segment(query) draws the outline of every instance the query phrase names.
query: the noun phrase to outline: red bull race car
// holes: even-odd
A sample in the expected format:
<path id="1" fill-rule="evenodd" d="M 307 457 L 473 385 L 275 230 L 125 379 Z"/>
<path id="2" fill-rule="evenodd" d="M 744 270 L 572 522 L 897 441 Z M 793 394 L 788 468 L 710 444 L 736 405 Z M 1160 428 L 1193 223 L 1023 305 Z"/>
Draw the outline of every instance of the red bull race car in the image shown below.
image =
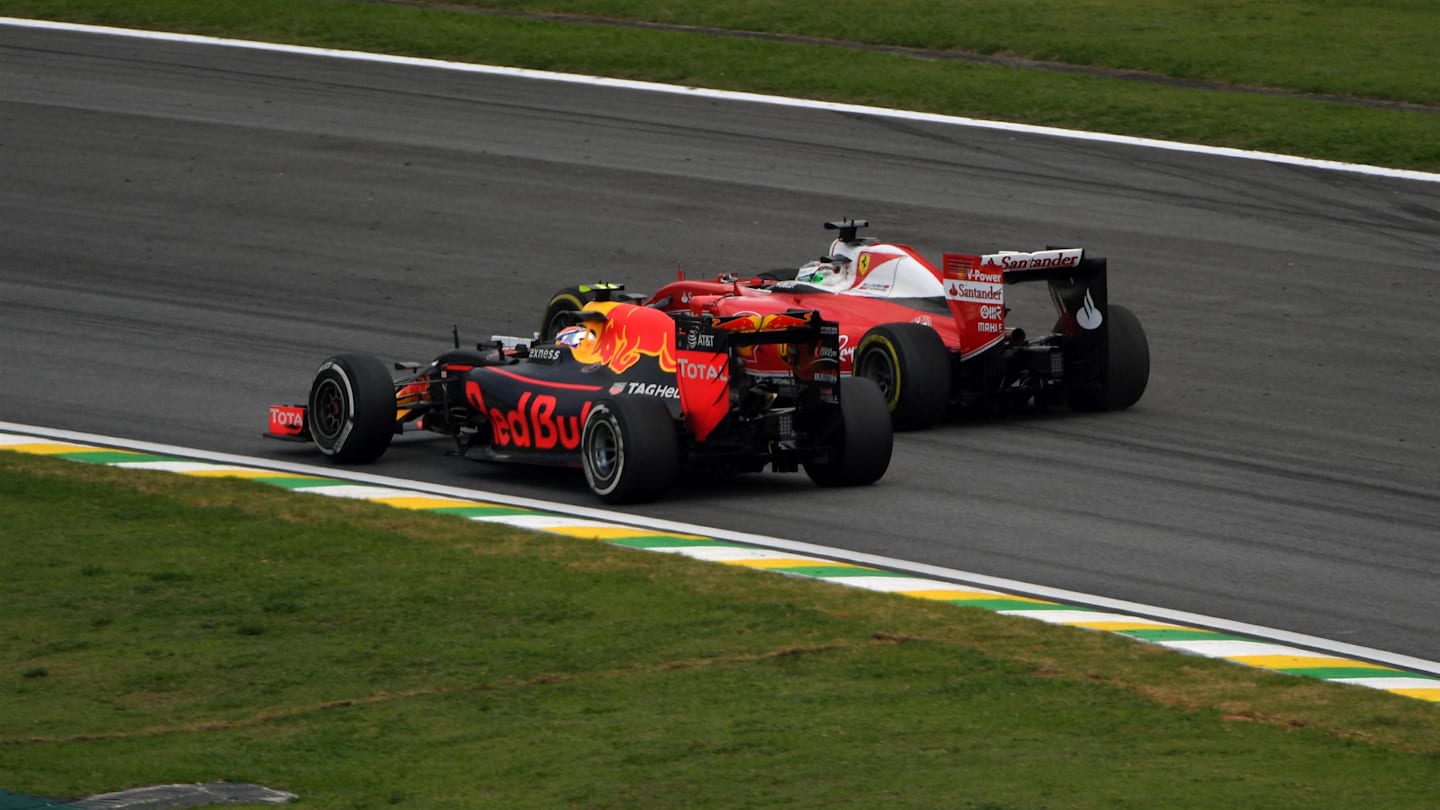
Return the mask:
<path id="1" fill-rule="evenodd" d="M 648 296 L 626 292 L 620 284 L 595 284 L 563 289 L 551 298 L 541 323 L 540 337 L 552 336 L 568 314 L 595 300 L 630 301 L 661 310 L 724 317 L 758 317 L 797 308 L 814 309 L 839 324 L 840 373 L 873 380 L 880 388 L 897 429 L 923 428 L 939 421 L 951 407 L 1011 408 L 1027 404 L 1064 405 L 1079 411 L 1119 410 L 1137 403 L 1147 387 L 1150 367 L 1147 337 L 1138 319 L 1128 308 L 1108 303 L 1105 259 L 1071 248 L 968 254 L 946 253 L 937 267 L 911 247 L 857 236 L 866 220 L 828 222 L 825 227 L 839 232 L 827 254 L 792 271 L 762 273 L 748 279 L 728 274 L 705 280 L 678 279 Z M 1029 330 L 1013 322 L 1008 287 L 1029 282 L 1045 282 L 1055 311 Z M 753 370 L 781 369 L 780 357 L 763 353 Z"/>
<path id="2" fill-rule="evenodd" d="M 821 486 L 865 485 L 879 480 L 888 468 L 892 446 L 891 424 L 881 391 L 870 380 L 840 379 L 839 327 L 812 309 L 739 316 L 661 310 L 617 301 L 592 301 L 554 320 L 551 339 L 533 342 L 505 338 L 470 349 L 456 345 L 426 364 L 397 364 L 398 378 L 374 355 L 344 354 L 326 359 L 315 373 L 306 404 L 269 406 L 269 437 L 312 443 L 337 463 L 366 463 L 378 459 L 401 432 L 422 430 L 453 437 L 460 456 L 482 460 L 582 467 L 591 490 L 609 504 L 660 498 L 685 466 L 708 472 L 804 471 Z"/>

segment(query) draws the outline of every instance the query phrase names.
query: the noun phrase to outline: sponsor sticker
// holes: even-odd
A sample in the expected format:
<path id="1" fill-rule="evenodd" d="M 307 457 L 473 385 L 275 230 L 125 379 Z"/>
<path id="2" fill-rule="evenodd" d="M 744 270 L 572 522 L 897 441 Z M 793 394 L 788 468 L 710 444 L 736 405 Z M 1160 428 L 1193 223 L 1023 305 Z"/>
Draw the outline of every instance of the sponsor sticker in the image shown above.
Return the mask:
<path id="1" fill-rule="evenodd" d="M 1081 328 L 1090 331 L 1098 329 L 1103 322 L 1103 317 L 1095 303 L 1089 289 L 1085 293 L 1082 306 L 1075 314 L 1077 323 Z"/>
<path id="2" fill-rule="evenodd" d="M 1011 270 L 1026 270 L 1056 268 L 1070 268 L 1078 266 L 1084 251 L 1078 248 L 1031 252 L 1007 251 L 981 256 L 981 268 L 997 268 L 1002 271 Z"/>
<path id="3" fill-rule="evenodd" d="M 705 362 L 696 362 L 683 357 L 678 359 L 677 375 L 684 380 L 723 380 L 728 382 L 728 358 L 723 358 L 719 361 L 711 363 Z"/>
<path id="4" fill-rule="evenodd" d="M 290 436 L 297 436 L 301 434 L 304 422 L 304 406 L 290 406 L 272 405 L 269 409 L 269 422 L 270 432 L 275 435 Z"/>
<path id="5" fill-rule="evenodd" d="M 1005 335 L 1004 269 L 988 263 L 997 256 L 1014 254 L 995 254 L 984 256 L 945 254 L 943 272 L 945 296 L 961 330 L 962 351 L 972 353 L 993 344 Z"/>
<path id="6" fill-rule="evenodd" d="M 679 398 L 678 386 L 668 385 L 657 383 L 630 382 L 626 386 L 625 394 L 666 398 Z"/>
<path id="7" fill-rule="evenodd" d="M 503 410 L 497 407 L 487 411 L 495 446 L 545 450 L 563 449 L 573 450 L 579 447 L 584 422 L 592 403 L 585 402 L 578 415 L 557 414 L 558 402 L 554 395 L 524 392 L 514 408 Z M 483 408 L 484 403 L 480 398 L 478 384 L 467 380 L 467 398 L 476 408 Z"/>

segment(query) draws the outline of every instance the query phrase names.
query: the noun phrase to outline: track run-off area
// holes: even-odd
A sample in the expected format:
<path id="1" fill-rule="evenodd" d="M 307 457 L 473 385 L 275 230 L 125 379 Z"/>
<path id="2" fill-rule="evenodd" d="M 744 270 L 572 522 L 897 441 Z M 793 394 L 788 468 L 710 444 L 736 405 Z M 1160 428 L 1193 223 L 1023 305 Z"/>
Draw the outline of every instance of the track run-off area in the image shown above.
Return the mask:
<path id="1" fill-rule="evenodd" d="M 1440 648 L 1433 612 L 1440 594 L 1440 434 L 1432 424 L 1440 363 L 1429 349 L 1440 336 L 1440 176 L 885 110 L 480 66 L 164 34 L 0 19 L 0 128 L 7 182 L 0 186 L 0 321 L 3 449 L 190 474 L 239 476 L 324 495 L 361 498 L 970 606 L 1126 635 L 1179 650 L 1436 701 Z M 871 219 L 877 236 L 938 252 L 1078 244 L 1110 258 L 1112 300 L 1136 310 L 1150 334 L 1154 367 L 1147 397 L 1125 413 L 956 420 L 924 434 L 900 434 L 890 474 L 861 493 L 821 492 L 794 476 L 682 482 L 674 498 L 624 514 L 595 510 L 580 478 L 456 462 L 430 443 L 403 441 L 365 472 L 311 466 L 316 456 L 260 439 L 265 405 L 301 396 L 316 363 L 335 351 L 370 351 L 395 360 L 426 360 L 448 345 L 452 323 L 469 339 L 530 332 L 554 289 L 606 278 L 644 292 L 675 276 L 801 263 L 827 244 L 819 223 L 845 215 Z"/>
<path id="2" fill-rule="evenodd" d="M 989 610 L 1005 615 L 1116 634 L 1188 653 L 1273 671 L 1378 689 L 1431 702 L 1440 702 L 1440 664 L 1203 616 L 1191 616 L 1146 605 L 1125 605 L 1091 595 L 1055 593 L 1040 586 L 856 554 L 844 550 L 672 522 L 640 519 L 623 513 L 580 508 L 493 493 L 438 486 L 304 465 L 278 465 L 261 459 L 219 456 L 191 449 L 160 446 L 0 423 L 0 449 L 123 468 L 210 477 L 229 477 L 274 485 L 298 493 L 362 500 L 402 509 L 416 509 L 641 550 L 676 554 L 707 562 L 728 564 L 847 586 Z"/>

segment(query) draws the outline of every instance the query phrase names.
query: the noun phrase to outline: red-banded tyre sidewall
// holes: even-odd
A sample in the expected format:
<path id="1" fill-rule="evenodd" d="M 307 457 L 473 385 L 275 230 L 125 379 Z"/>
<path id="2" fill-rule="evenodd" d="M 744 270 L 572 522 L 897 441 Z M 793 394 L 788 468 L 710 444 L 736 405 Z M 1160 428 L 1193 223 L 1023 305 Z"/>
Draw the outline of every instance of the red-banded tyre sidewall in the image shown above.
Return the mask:
<path id="1" fill-rule="evenodd" d="M 674 482 L 679 464 L 678 437 L 674 420 L 663 401 L 651 397 L 635 396 L 600 400 L 594 403 L 586 419 L 581 440 L 582 465 L 589 485 L 593 492 L 607 503 L 633 503 L 653 500 L 662 496 Z"/>
<path id="2" fill-rule="evenodd" d="M 393 381 L 383 362 L 374 356 L 362 354 L 347 354 L 329 358 L 320 365 L 313 380 L 308 402 L 306 420 L 311 438 L 320 450 L 335 461 L 346 463 L 367 463 L 378 459 L 388 448 L 393 435 L 396 413 Z"/>

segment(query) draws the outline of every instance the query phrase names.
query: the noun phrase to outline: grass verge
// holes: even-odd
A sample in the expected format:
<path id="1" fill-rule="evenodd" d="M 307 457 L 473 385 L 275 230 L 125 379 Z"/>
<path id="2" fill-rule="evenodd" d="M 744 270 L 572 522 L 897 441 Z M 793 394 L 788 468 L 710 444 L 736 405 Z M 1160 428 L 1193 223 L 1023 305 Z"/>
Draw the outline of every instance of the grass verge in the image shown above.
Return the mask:
<path id="1" fill-rule="evenodd" d="M 492 16 L 439 7 L 324 0 L 256 0 L 200 3 L 171 0 L 0 0 L 0 14 L 167 30 L 640 79 L 891 107 L 1251 149 L 1407 169 L 1440 171 L 1440 112 L 1379 108 L 1326 100 L 1160 84 L 1083 74 L 922 58 L 834 46 L 712 36 L 708 34 Z M 1434 48 L 1403 45 L 1440 25 L 1440 12 L 1412 3 L 1389 3 L 1384 11 L 1359 16 L 1342 6 L 1246 3 L 1223 14 L 1203 14 L 1176 4 L 1147 9 L 1119 0 L 1083 4 L 1027 3 L 1021 10 L 984 2 L 975 8 L 915 0 L 882 16 L 866 17 L 855 4 L 792 3 L 782 6 L 752 4 L 698 4 L 593 3 L 495 3 L 486 5 L 598 13 L 668 22 L 730 25 L 756 30 L 868 38 L 872 42 L 1025 54 L 1193 80 L 1436 104 Z M 1304 31 L 1323 32 L 1325 48 L 1303 38 Z"/>
<path id="2" fill-rule="evenodd" d="M 225 780 L 254 782 L 294 792 L 316 807 L 720 807 L 759 806 L 1025 808 L 1430 807 L 1440 770 L 1440 709 L 1420 701 L 1175 654 L 1124 639 L 950 606 L 348 501 L 298 495 L 257 484 L 128 471 L 0 452 L 0 569 L 6 573 L 0 627 L 0 786 L 34 795 L 75 796 L 147 784 Z"/>

